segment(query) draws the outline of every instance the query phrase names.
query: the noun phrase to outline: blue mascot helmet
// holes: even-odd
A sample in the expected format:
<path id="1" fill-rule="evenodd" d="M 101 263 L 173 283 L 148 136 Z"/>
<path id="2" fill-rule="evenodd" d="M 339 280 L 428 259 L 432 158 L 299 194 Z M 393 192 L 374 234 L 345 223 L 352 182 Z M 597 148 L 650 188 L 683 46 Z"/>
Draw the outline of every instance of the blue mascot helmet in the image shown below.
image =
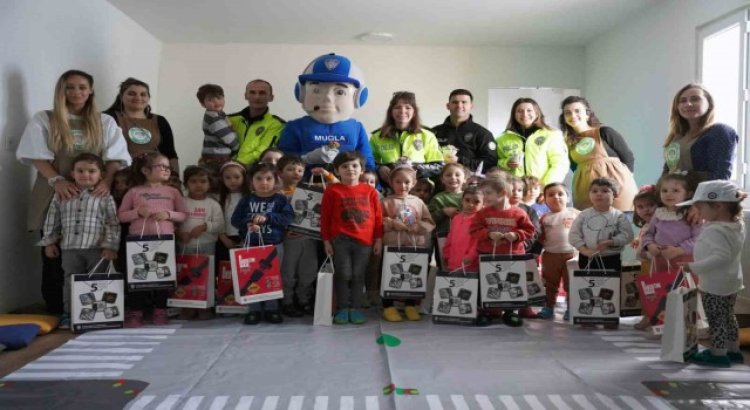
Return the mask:
<path id="1" fill-rule="evenodd" d="M 332 83 L 350 83 L 354 85 L 357 90 L 354 96 L 355 108 L 359 108 L 365 104 L 368 96 L 368 90 L 365 85 L 364 76 L 360 69 L 346 57 L 330 53 L 316 58 L 306 67 L 302 74 L 298 77 L 298 81 L 295 86 L 295 96 L 299 103 L 304 103 L 304 84 L 309 81 Z"/>

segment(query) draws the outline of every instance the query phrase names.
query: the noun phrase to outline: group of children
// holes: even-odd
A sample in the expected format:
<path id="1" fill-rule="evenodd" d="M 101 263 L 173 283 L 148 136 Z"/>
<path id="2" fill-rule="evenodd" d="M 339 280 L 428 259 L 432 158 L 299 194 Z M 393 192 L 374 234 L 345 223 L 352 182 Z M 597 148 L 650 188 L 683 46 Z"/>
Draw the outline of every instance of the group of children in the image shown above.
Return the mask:
<path id="1" fill-rule="evenodd" d="M 446 163 L 437 182 L 443 188 L 433 196 L 434 182 L 417 179 L 416 171 L 407 164 L 397 165 L 389 175 L 389 194 L 382 198 L 376 174 L 364 170 L 365 160 L 359 152 L 342 152 L 333 161 L 336 176 L 319 167 L 312 171 L 327 181 L 321 205 L 321 242 L 287 230 L 295 215 L 289 201 L 306 170 L 300 157 L 287 156 L 272 147 L 250 168 L 229 160 L 216 167 L 216 173 L 204 166 L 188 166 L 183 173 L 184 193 L 174 182 L 168 158 L 154 152 L 136 156 L 130 169 L 116 173 L 111 197 L 98 190 L 106 169 L 100 157 L 82 153 L 74 160 L 72 177 L 80 195 L 72 201 L 52 201 L 41 242 L 50 258 L 62 254 L 65 271 L 66 311 L 69 315 L 70 274 L 92 270 L 101 259 L 114 260 L 120 248 L 120 224 L 126 224 L 128 235 L 176 234 L 179 252 L 211 254 L 218 260 L 228 260 L 229 249 L 246 246 L 275 245 L 281 262 L 284 299 L 250 304 L 244 323 L 282 323 L 283 315 L 295 317 L 313 313 L 314 287 L 319 261 L 326 255 L 333 259 L 336 302 L 334 323 L 365 323 L 364 306 L 377 301 L 383 247 L 406 244 L 429 248 L 445 237 L 445 245 L 436 253 L 446 270 L 478 271 L 479 254 L 535 254 L 540 256 L 546 291 L 546 305 L 538 314 L 530 310 L 480 311 L 477 322 L 485 325 L 498 313 L 509 326 L 521 326 L 523 317 L 552 318 L 561 280 L 566 291 L 568 284 L 567 262 L 578 256 L 578 266 L 622 271 L 621 251 L 631 243 L 643 260 L 643 272 L 662 272 L 678 266 L 697 275 L 714 340 L 714 349 L 702 354 L 705 361 L 724 364 L 737 359 L 737 324 L 731 312 L 737 292 L 743 287 L 738 258 L 745 233 L 740 219 L 742 194 L 728 182 L 711 181 L 698 186 L 690 174 L 674 173 L 663 176 L 655 187 L 644 187 L 634 200 L 634 224 L 642 229 L 636 241 L 627 215 L 612 206 L 620 188 L 615 181 L 602 177 L 592 181 L 589 190 L 592 207 L 581 211 L 567 207 L 567 188 L 560 182 L 540 187 L 536 178 L 519 179 L 493 167 L 482 177 L 472 175 L 459 163 Z M 142 326 L 145 311 L 150 311 L 153 324 L 167 324 L 166 302 L 169 291 L 130 292 L 127 296 L 126 326 Z M 383 317 L 390 322 L 404 320 L 393 299 L 382 299 Z M 420 320 L 419 300 L 405 300 L 404 314 L 408 320 Z M 212 316 L 208 310 L 184 310 L 183 318 Z M 635 327 L 643 329 L 650 325 L 646 318 Z M 692 197 L 697 205 L 689 212 Z"/>

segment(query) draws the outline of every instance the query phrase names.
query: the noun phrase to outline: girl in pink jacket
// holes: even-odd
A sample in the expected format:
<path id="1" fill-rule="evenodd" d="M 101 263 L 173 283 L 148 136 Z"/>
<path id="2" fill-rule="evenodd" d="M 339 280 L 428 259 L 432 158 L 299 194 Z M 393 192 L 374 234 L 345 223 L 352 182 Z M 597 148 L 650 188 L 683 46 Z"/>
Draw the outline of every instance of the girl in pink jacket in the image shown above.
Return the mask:
<path id="1" fill-rule="evenodd" d="M 483 208 L 484 204 L 482 191 L 475 187 L 469 187 L 462 193 L 462 211 L 457 214 L 451 219 L 450 228 L 443 251 L 445 261 L 445 266 L 451 271 L 462 269 L 468 272 L 478 272 L 479 268 L 477 246 L 477 237 L 470 235 L 470 227 L 472 222 L 478 211 Z"/>

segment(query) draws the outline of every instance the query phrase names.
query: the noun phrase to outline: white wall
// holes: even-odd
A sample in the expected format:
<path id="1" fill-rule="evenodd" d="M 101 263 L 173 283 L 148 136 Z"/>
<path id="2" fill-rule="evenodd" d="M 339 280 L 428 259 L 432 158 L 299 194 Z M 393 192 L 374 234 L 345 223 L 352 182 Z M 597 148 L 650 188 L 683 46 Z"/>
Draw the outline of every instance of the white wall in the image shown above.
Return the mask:
<path id="1" fill-rule="evenodd" d="M 635 154 L 636 181 L 640 184 L 655 182 L 660 175 L 663 163 L 661 146 L 667 133 L 670 107 L 673 96 L 685 84 L 696 81 L 697 53 L 696 28 L 740 7 L 749 7 L 750 3 L 740 0 L 671 0 L 661 2 L 590 44 L 586 49 L 586 83 L 584 93 L 590 101 L 599 118 L 621 132 Z M 750 314 L 750 285 L 739 296 L 737 310 Z M 746 284 L 750 282 L 750 264 L 743 263 Z M 750 223 L 750 216 L 746 215 L 746 222 Z"/>
<path id="2" fill-rule="evenodd" d="M 272 112 L 288 120 L 304 115 L 299 103 L 294 99 L 293 88 L 298 75 L 313 58 L 332 51 L 349 57 L 364 71 L 370 92 L 370 100 L 354 115 L 371 131 L 381 126 L 392 92 L 400 90 L 415 91 L 424 124 L 432 126 L 442 122 L 448 114 L 445 105 L 449 92 L 455 88 L 469 88 L 475 95 L 475 120 L 486 126 L 487 116 L 488 89 L 495 87 L 523 86 L 569 88 L 582 88 L 584 83 L 584 51 L 582 47 L 556 48 L 431 47 L 362 45 L 351 46 L 242 44 L 209 45 L 205 44 L 164 44 L 159 78 L 160 98 L 155 110 L 170 121 L 178 141 L 177 149 L 183 165 L 195 163 L 200 152 L 202 109 L 194 95 L 199 85 L 209 82 L 216 83 L 225 88 L 227 113 L 238 111 L 246 106 L 243 95 L 246 83 L 251 79 L 264 78 L 274 85 L 275 100 L 271 105 Z"/>
<path id="3" fill-rule="evenodd" d="M 104 1 L 69 0 L 62 2 L 54 0 L 5 0 L 2 6 L 3 11 L 0 15 L 0 38 L 4 38 L 0 53 L 0 118 L 0 190 L 3 194 L 0 207 L 3 222 L 0 242 L 0 314 L 41 300 L 40 289 L 40 263 L 39 248 L 32 245 L 38 240 L 38 233 L 27 233 L 26 228 L 26 209 L 32 178 L 31 169 L 15 161 L 15 149 L 26 123 L 36 111 L 51 108 L 55 82 L 61 73 L 74 67 L 92 73 L 95 79 L 96 101 L 100 109 L 108 107 L 116 94 L 116 87 L 126 76 L 135 76 L 151 84 L 156 92 L 161 43 L 117 9 Z"/>
<path id="4" fill-rule="evenodd" d="M 588 98 L 599 118 L 616 129 L 625 137 L 635 154 L 635 177 L 639 184 L 651 183 L 658 179 L 663 163 L 661 146 L 667 133 L 671 101 L 676 91 L 686 84 L 696 81 L 697 48 L 696 39 L 696 28 L 742 6 L 750 5 L 746 0 L 664 0 L 645 10 L 639 15 L 602 36 L 586 47 L 586 66 L 584 95 Z"/>

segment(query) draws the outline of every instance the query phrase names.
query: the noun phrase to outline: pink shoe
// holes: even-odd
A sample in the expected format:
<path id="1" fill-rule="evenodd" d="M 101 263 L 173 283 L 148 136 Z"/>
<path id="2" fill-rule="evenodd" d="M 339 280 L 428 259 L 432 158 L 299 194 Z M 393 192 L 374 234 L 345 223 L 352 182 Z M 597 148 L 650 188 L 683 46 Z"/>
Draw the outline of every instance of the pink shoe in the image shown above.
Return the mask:
<path id="1" fill-rule="evenodd" d="M 166 309 L 162 308 L 156 308 L 153 310 L 152 321 L 154 325 L 165 325 L 169 324 L 169 317 Z"/>
<path id="2" fill-rule="evenodd" d="M 130 310 L 132 311 L 127 311 L 124 320 L 124 328 L 137 328 L 143 326 L 143 311 L 137 310 Z"/>

